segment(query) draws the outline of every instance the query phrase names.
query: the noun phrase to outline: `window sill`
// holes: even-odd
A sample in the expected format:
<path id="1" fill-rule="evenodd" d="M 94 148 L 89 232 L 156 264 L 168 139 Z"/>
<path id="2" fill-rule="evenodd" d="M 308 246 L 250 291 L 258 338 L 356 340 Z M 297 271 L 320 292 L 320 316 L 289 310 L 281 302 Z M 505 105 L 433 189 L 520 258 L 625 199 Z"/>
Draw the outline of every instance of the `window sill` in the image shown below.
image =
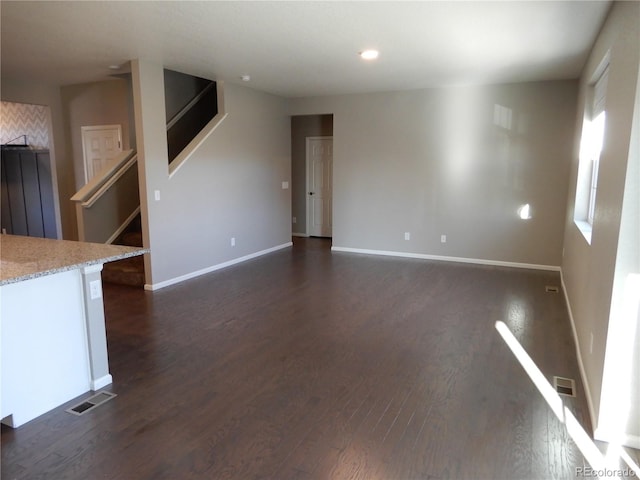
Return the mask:
<path id="1" fill-rule="evenodd" d="M 592 225 L 587 222 L 583 220 L 574 220 L 574 222 L 577 227 L 582 234 L 589 245 L 591 245 L 592 231 Z"/>

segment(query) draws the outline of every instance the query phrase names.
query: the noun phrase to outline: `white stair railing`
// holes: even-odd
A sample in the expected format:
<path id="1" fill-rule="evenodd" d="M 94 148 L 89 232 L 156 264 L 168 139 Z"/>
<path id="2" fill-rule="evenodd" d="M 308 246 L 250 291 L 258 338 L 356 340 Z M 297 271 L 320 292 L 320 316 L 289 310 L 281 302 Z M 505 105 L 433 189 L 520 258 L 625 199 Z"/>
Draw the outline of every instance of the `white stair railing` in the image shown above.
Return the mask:
<path id="1" fill-rule="evenodd" d="M 140 211 L 137 168 L 131 168 L 137 165 L 137 153 L 133 150 L 126 150 L 113 159 L 70 199 L 76 203 L 76 209 L 79 240 L 100 243 L 112 243 L 122 232 L 130 222 Z"/>

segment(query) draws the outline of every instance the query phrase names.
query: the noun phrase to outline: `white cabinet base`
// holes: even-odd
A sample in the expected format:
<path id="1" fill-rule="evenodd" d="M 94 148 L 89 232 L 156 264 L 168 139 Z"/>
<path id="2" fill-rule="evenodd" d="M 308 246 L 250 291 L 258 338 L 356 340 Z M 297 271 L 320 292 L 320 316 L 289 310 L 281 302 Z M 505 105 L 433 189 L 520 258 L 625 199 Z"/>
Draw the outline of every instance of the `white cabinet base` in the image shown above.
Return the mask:
<path id="1" fill-rule="evenodd" d="M 101 265 L 83 269 L 76 269 L 1 286 L 0 291 L 0 361 L 0 417 L 3 423 L 16 428 L 88 391 L 104 387 L 112 382 L 108 369 L 104 315 L 102 297 L 93 299 L 85 293 L 89 290 L 88 282 L 100 278 Z"/>

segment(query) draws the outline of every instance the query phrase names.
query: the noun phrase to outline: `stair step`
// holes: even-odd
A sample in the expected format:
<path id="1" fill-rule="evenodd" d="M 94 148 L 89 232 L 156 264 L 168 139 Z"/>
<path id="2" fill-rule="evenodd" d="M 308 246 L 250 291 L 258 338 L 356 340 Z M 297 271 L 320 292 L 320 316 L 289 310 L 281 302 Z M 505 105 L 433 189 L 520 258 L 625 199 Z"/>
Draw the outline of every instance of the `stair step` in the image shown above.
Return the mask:
<path id="1" fill-rule="evenodd" d="M 144 261 L 143 256 L 138 256 L 112 262 L 105 263 L 102 273 L 102 277 L 103 281 L 116 284 L 143 287 L 145 283 L 144 266 Z"/>
<path id="2" fill-rule="evenodd" d="M 126 233 L 122 235 L 121 244 L 128 246 L 134 246 L 141 247 L 143 246 L 142 235 L 141 231 L 132 231 Z"/>

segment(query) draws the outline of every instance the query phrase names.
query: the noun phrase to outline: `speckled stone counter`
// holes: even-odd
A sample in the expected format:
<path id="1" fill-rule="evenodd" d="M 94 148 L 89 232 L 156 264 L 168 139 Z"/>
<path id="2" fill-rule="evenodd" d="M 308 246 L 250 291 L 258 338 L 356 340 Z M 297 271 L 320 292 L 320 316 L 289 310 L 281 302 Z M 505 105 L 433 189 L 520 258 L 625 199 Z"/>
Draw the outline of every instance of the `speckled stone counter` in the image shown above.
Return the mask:
<path id="1" fill-rule="evenodd" d="M 101 275 L 103 263 L 142 254 L 148 250 L 139 248 L 6 235 L 0 235 L 0 422 L 15 428 L 91 390 L 95 391 L 113 382 L 109 370 Z"/>
<path id="2" fill-rule="evenodd" d="M 91 243 L 8 235 L 0 235 L 0 286 L 87 266 L 101 264 L 146 253 L 148 251 L 141 248 Z"/>

